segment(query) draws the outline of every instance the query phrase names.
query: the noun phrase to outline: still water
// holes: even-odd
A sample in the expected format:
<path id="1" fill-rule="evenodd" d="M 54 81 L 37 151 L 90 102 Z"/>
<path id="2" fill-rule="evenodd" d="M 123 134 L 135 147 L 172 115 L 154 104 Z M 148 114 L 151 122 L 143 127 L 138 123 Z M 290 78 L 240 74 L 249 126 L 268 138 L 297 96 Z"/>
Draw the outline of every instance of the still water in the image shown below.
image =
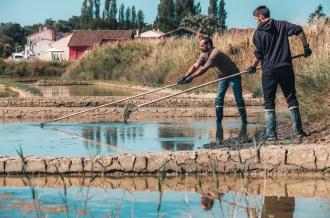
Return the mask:
<path id="1" fill-rule="evenodd" d="M 107 86 L 89 85 L 71 85 L 69 86 L 33 86 L 36 88 L 40 90 L 44 98 L 45 97 L 62 97 L 83 96 L 131 96 L 135 94 L 137 94 L 132 90 L 131 90 L 120 88 L 116 88 Z"/>
<path id="2" fill-rule="evenodd" d="M 132 152 L 148 152 L 171 151 L 198 150 L 205 144 L 215 141 L 216 127 L 214 120 L 203 120 L 201 121 L 193 121 L 171 122 L 170 123 L 155 121 L 130 123 L 127 125 L 123 123 L 90 123 L 86 124 L 82 123 L 55 123 L 47 125 L 42 129 L 38 123 L 17 122 L 0 124 L 0 155 L 17 155 L 16 150 L 21 146 L 24 153 L 39 156 L 87 156 L 99 154 L 102 155 Z M 240 130 L 240 121 L 235 120 L 225 120 L 223 126 L 223 133 L 225 138 L 233 135 L 237 135 Z M 252 124 L 247 127 L 248 132 L 254 131 L 257 126 Z"/>
<path id="3" fill-rule="evenodd" d="M 295 179 L 279 178 L 251 178 L 243 179 L 232 176 L 228 177 L 220 176 L 217 183 L 209 177 L 196 178 L 192 177 L 158 178 L 131 177 L 125 178 L 111 178 L 103 177 L 92 180 L 87 178 L 64 178 L 63 180 L 58 177 L 33 178 L 31 183 L 36 184 L 33 189 L 28 184 L 28 180 L 18 177 L 0 177 L 0 211 L 1 217 L 118 217 L 196 217 L 200 218 L 207 217 L 237 217 L 290 218 L 329 217 L 330 211 L 330 200 L 328 191 L 320 191 L 321 181 L 328 186 L 326 179 L 304 178 Z M 36 196 L 33 202 L 32 192 Z"/>

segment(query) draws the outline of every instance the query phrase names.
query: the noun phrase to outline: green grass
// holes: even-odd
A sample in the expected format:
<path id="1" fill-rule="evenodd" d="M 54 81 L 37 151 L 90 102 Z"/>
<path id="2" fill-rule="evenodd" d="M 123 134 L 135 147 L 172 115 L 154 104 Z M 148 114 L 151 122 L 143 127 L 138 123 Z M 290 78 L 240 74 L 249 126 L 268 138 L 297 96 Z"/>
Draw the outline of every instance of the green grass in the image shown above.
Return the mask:
<path id="1" fill-rule="evenodd" d="M 298 95 L 303 114 L 308 121 L 316 121 L 322 119 L 327 119 L 325 116 L 328 111 L 327 105 L 329 104 L 330 90 L 330 56 L 326 56 L 315 59 L 315 58 L 308 60 L 306 64 L 301 66 L 297 69 L 298 73 L 296 78 L 296 82 L 298 91 Z"/>
<path id="2" fill-rule="evenodd" d="M 0 80 L 0 84 L 5 85 L 7 87 L 13 87 L 30 93 L 34 95 L 41 96 L 42 96 L 42 94 L 40 90 L 36 88 L 30 87 L 21 83 L 16 82 L 11 80 Z"/>
<path id="3" fill-rule="evenodd" d="M 42 80 L 38 80 L 37 85 L 48 86 L 58 86 L 75 85 L 89 85 L 94 84 L 90 81 L 82 80 L 67 80 L 60 78 L 58 79 L 52 79 Z"/>

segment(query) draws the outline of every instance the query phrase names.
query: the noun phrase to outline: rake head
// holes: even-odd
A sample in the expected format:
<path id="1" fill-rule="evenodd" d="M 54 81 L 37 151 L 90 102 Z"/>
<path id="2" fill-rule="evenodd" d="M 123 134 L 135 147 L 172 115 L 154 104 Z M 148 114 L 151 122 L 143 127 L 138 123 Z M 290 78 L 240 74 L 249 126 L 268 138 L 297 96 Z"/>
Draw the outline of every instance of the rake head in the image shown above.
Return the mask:
<path id="1" fill-rule="evenodd" d="M 126 105 L 124 112 L 124 121 L 126 125 L 128 120 L 129 119 L 131 114 L 132 114 L 133 111 L 137 110 L 137 106 L 131 103 L 130 103 Z"/>

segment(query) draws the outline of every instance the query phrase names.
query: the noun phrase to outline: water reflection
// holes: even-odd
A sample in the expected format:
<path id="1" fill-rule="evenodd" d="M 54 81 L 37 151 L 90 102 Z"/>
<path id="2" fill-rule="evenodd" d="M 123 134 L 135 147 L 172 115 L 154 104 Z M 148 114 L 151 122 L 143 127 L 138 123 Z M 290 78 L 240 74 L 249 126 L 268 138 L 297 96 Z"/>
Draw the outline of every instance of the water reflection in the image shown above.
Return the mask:
<path id="1" fill-rule="evenodd" d="M 264 218 L 270 218 L 268 217 L 277 218 L 293 218 L 295 207 L 295 198 L 293 197 L 285 197 L 269 196 L 265 196 L 264 203 L 262 210 L 261 217 Z"/>
<path id="2" fill-rule="evenodd" d="M 167 151 L 184 151 L 193 150 L 194 148 L 194 143 L 190 141 L 179 141 L 181 140 L 194 138 L 196 136 L 196 132 L 191 128 L 180 127 L 170 126 L 172 127 L 166 126 L 160 126 L 159 129 L 159 133 L 158 135 L 161 140 L 160 142 L 163 149 Z M 163 139 L 167 139 L 168 140 L 163 140 Z"/>
<path id="3" fill-rule="evenodd" d="M 216 178 L 219 182 L 217 184 L 213 176 L 193 177 L 188 176 L 176 177 L 166 177 L 161 181 L 156 177 L 61 177 L 54 176 L 40 177 L 32 177 L 31 182 L 34 184 L 38 207 L 33 203 L 30 187 L 26 186 L 26 178 L 3 176 L 0 179 L 0 213 L 2 217 L 34 217 L 37 208 L 42 216 L 61 217 L 65 216 L 112 217 L 155 217 L 159 215 L 166 217 L 260 217 L 264 218 L 315 217 L 328 217 L 329 211 L 329 190 L 319 187 L 324 185 L 328 187 L 330 183 L 326 178 L 308 178 L 283 177 L 268 179 L 255 177 L 243 178 L 232 176 L 220 176 Z"/>
<path id="4" fill-rule="evenodd" d="M 36 86 L 41 92 L 44 98 L 45 97 L 61 97 L 82 96 L 130 96 L 134 94 L 136 94 L 132 91 L 130 91 L 126 89 L 122 89 L 118 88 L 104 86 L 90 85 L 71 85 L 69 86 Z"/>
<path id="5" fill-rule="evenodd" d="M 254 127 L 249 125 L 247 129 L 240 130 L 240 122 L 225 122 L 221 128 L 217 128 L 213 120 L 204 120 L 202 121 L 176 122 L 171 123 L 153 122 L 141 122 L 126 124 L 120 122 L 116 123 L 59 123 L 50 124 L 41 129 L 39 124 L 19 123 L 4 123 L 0 124 L 0 132 L 7 137 L 0 137 L 0 143 L 1 147 L 0 154 L 11 155 L 16 155 L 16 149 L 20 144 L 25 154 L 53 156 L 89 156 L 92 154 L 99 154 L 104 155 L 131 152 L 148 152 L 171 151 L 195 150 L 203 148 L 203 145 L 213 142 L 217 138 L 225 138 L 234 135 L 245 135 L 241 132 L 253 131 Z M 220 129 L 224 132 L 219 131 Z"/>

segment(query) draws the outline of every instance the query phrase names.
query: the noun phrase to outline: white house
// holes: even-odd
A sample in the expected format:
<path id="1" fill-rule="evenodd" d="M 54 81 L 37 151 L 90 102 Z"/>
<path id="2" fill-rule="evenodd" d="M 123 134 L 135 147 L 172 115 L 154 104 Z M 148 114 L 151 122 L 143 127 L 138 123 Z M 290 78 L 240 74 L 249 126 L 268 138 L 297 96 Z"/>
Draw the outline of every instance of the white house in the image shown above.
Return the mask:
<path id="1" fill-rule="evenodd" d="M 137 37 L 136 35 L 136 38 L 147 39 L 154 39 L 158 38 L 165 33 L 162 33 L 164 32 L 154 30 L 151 30 L 144 32 L 140 34 L 139 33 Z"/>
<path id="2" fill-rule="evenodd" d="M 73 34 L 71 33 L 67 35 L 56 41 L 51 43 L 50 46 L 51 48 L 46 51 L 50 52 L 50 60 L 53 61 L 65 61 L 69 60 L 69 45 L 68 47 L 69 41 L 70 41 Z"/>
<path id="3" fill-rule="evenodd" d="M 37 58 L 39 59 L 48 61 L 50 58 L 49 52 L 46 51 L 51 48 L 50 44 L 56 40 L 56 37 L 55 32 L 56 31 L 45 28 L 44 29 L 38 32 L 27 37 L 27 43 L 25 47 L 25 58 L 28 59 L 32 59 Z"/>

